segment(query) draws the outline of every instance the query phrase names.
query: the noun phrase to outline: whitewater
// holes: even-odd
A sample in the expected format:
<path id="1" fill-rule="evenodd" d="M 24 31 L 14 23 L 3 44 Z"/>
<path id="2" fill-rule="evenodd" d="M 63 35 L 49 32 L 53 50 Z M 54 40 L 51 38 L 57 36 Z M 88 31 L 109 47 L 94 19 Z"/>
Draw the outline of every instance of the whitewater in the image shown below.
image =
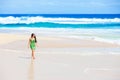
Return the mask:
<path id="1" fill-rule="evenodd" d="M 69 38 L 80 39 L 90 39 L 94 40 L 99 41 L 110 43 L 119 44 L 120 46 L 120 16 L 119 14 L 115 15 L 106 15 L 102 14 L 96 15 L 92 14 L 80 15 L 73 14 L 75 15 L 61 15 L 63 14 L 53 15 L 54 14 L 50 15 L 51 14 L 45 15 L 21 15 L 23 14 L 19 15 L 11 14 L 13 15 L 8 14 L 10 15 L 4 15 L 6 16 L 0 15 L 0 32 L 6 33 L 28 33 L 28 34 L 33 32 L 39 35 L 48 36 L 53 36 Z"/>

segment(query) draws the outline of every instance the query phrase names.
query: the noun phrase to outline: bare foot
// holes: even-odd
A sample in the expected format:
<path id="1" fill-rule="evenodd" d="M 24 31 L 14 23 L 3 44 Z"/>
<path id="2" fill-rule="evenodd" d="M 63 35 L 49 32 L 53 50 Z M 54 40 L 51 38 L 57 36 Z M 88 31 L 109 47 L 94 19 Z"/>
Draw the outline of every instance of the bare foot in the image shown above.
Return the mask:
<path id="1" fill-rule="evenodd" d="M 35 57 L 32 57 L 32 59 L 35 59 Z"/>
<path id="2" fill-rule="evenodd" d="M 32 58 L 35 59 L 35 57 Z"/>

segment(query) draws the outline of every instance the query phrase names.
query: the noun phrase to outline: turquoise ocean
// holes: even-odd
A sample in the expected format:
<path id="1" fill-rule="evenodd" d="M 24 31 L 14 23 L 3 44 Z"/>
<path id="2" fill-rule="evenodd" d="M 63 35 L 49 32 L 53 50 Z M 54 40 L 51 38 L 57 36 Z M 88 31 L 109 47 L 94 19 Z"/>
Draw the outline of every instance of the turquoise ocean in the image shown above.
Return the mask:
<path id="1" fill-rule="evenodd" d="M 37 34 L 37 35 L 46 36 L 53 36 L 69 38 L 82 39 L 90 39 L 98 41 L 106 42 L 111 43 L 120 44 L 120 14 L 0 14 L 0 33 L 31 33 L 33 32 Z"/>

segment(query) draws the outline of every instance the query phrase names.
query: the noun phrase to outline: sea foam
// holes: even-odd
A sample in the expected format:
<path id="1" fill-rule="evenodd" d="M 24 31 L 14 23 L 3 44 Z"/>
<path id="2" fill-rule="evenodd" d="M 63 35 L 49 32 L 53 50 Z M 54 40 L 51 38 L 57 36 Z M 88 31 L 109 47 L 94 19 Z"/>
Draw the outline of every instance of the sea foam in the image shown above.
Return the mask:
<path id="1" fill-rule="evenodd" d="M 0 24 L 24 24 L 22 23 L 27 24 L 35 23 L 44 22 L 56 23 L 61 24 L 113 24 L 111 23 L 115 24 L 119 24 L 120 22 L 120 18 L 106 19 L 108 18 L 48 18 L 39 16 L 33 17 L 17 17 L 10 16 L 6 17 L 0 17 Z"/>

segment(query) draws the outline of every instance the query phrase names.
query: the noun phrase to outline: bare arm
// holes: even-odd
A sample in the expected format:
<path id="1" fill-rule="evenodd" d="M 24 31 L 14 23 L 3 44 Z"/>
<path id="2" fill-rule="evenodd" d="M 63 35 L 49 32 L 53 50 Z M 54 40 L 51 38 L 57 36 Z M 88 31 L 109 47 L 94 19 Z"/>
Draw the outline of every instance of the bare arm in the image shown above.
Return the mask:
<path id="1" fill-rule="evenodd" d="M 36 46 L 39 47 L 38 43 L 36 43 Z"/>

